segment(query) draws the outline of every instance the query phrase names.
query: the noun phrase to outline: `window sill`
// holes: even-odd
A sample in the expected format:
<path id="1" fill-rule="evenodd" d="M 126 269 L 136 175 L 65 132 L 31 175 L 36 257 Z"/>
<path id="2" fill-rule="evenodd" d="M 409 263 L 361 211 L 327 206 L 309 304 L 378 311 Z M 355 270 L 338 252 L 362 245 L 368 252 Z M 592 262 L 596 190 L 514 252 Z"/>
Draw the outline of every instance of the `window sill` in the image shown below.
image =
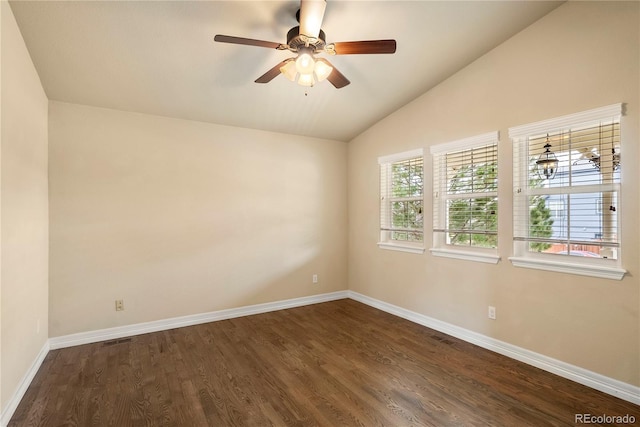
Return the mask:
<path id="1" fill-rule="evenodd" d="M 395 243 L 383 242 L 378 242 L 378 247 L 382 249 L 389 250 L 412 253 L 421 254 L 426 250 L 422 247 L 410 245 L 404 245 Z"/>
<path id="2" fill-rule="evenodd" d="M 488 263 L 493 264 L 497 264 L 501 258 L 499 256 L 492 254 L 479 253 L 479 252 L 464 251 L 450 250 L 438 248 L 431 248 L 430 252 L 435 256 L 450 258 L 459 259 L 470 261 Z"/>
<path id="3" fill-rule="evenodd" d="M 588 265 L 573 263 L 559 262 L 521 257 L 510 257 L 509 259 L 514 266 L 528 268 L 579 275 L 595 277 L 614 280 L 621 280 L 627 271 L 621 268 L 592 265 Z"/>

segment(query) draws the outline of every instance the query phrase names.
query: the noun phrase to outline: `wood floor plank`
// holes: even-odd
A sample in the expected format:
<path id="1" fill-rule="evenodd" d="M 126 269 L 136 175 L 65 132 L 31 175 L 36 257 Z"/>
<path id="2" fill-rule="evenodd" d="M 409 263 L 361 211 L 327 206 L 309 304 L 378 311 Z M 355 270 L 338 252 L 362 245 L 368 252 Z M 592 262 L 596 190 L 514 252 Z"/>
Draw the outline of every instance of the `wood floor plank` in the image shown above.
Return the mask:
<path id="1" fill-rule="evenodd" d="M 8 426 L 338 426 L 574 426 L 576 413 L 619 415 L 632 414 L 640 425 L 640 407 L 430 329 L 351 300 L 331 302 L 159 332 L 105 343 L 98 343 L 52 351 L 48 354 Z"/>

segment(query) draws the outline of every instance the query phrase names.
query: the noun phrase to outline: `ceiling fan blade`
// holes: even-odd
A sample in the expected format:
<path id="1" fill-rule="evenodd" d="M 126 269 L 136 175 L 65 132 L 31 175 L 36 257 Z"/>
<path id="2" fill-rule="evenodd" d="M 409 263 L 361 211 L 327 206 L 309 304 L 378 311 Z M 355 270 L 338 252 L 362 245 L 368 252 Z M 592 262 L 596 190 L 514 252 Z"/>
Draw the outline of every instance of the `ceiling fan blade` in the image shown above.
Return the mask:
<path id="1" fill-rule="evenodd" d="M 339 55 L 352 54 L 391 54 L 396 52 L 396 41 L 392 39 L 388 40 L 373 40 L 361 41 L 337 42 L 333 43 L 335 54 Z"/>
<path id="2" fill-rule="evenodd" d="M 347 86 L 350 82 L 341 72 L 336 69 L 336 67 L 327 60 L 323 58 L 319 58 L 318 61 L 321 61 L 334 69 L 331 72 L 327 77 L 327 79 L 334 87 L 338 89 Z"/>
<path id="3" fill-rule="evenodd" d="M 299 19 L 300 25 L 300 34 L 303 35 L 314 38 L 318 38 L 320 31 L 326 7 L 326 0 L 301 0 L 300 15 Z"/>
<path id="4" fill-rule="evenodd" d="M 291 60 L 290 58 L 279 63 L 257 79 L 256 78 L 255 83 L 268 83 L 280 74 L 281 74 L 280 68 L 282 68 L 285 64 Z"/>
<path id="5" fill-rule="evenodd" d="M 279 43 L 260 40 L 239 37 L 223 35 L 217 35 L 214 37 L 214 41 L 228 43 L 246 45 L 262 47 L 277 49 L 282 45 Z"/>

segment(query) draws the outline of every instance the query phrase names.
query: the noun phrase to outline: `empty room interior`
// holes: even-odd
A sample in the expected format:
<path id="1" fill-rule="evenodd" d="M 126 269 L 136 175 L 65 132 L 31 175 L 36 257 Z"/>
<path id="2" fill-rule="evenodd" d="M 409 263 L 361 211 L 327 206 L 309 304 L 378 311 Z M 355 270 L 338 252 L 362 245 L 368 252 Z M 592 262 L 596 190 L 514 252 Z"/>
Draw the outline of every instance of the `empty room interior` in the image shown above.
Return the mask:
<path id="1" fill-rule="evenodd" d="M 0 425 L 519 425 L 634 424 L 640 422 L 640 2 L 630 1 L 13 1 L 1 0 L 0 113 Z"/>

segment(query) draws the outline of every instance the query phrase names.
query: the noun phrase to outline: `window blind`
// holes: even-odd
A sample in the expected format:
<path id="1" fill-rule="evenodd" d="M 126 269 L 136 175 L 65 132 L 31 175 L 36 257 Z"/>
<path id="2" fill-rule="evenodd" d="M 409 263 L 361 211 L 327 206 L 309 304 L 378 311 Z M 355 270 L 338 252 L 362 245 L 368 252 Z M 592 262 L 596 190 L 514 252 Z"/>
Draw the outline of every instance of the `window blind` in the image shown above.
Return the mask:
<path id="1" fill-rule="evenodd" d="M 498 208 L 497 185 L 498 187 L 497 132 L 480 137 L 476 137 L 450 144 L 445 144 L 433 150 L 434 178 L 433 228 L 435 241 L 451 245 L 493 248 L 497 247 L 497 228 Z"/>
<path id="2" fill-rule="evenodd" d="M 578 115 L 572 125 L 566 117 L 559 121 L 566 122 L 558 126 L 551 121 L 547 122 L 546 131 L 542 125 L 514 138 L 514 241 L 525 243 L 527 251 L 595 258 L 617 259 L 619 243 L 618 228 L 619 195 L 621 160 L 620 149 L 620 105 L 615 108 L 608 107 L 601 112 L 606 116 L 583 123 L 578 122 L 582 116 Z M 551 179 L 540 173 L 536 163 L 548 147 L 558 160 L 557 173 Z"/>
<path id="3" fill-rule="evenodd" d="M 423 242 L 423 157 L 421 153 L 419 156 L 380 163 L 380 219 L 381 241 L 388 241 Z"/>

